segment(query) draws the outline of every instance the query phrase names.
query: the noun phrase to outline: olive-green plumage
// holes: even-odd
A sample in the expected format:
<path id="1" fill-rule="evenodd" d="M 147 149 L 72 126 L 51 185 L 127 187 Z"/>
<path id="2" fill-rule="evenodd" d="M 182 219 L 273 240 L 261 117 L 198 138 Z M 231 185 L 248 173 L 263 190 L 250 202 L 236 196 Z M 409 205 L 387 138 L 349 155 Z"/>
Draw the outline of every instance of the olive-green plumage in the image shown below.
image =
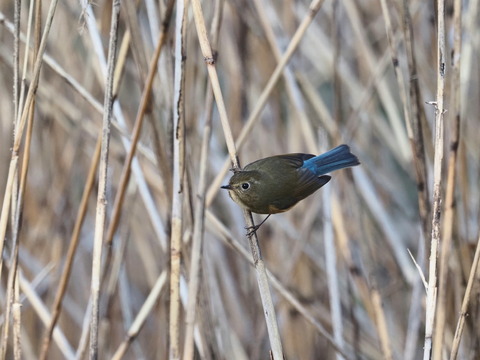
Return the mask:
<path id="1" fill-rule="evenodd" d="M 262 214 L 273 214 L 286 211 L 292 207 L 301 200 L 312 194 L 329 181 L 331 177 L 323 174 L 339 169 L 359 164 L 358 159 L 352 154 L 347 145 L 342 145 L 324 154 L 318 156 L 298 153 L 274 156 L 262 159 L 249 164 L 242 170 L 235 173 L 231 178 L 228 185 L 221 187 L 229 190 L 230 197 L 241 206 L 252 212 Z"/>

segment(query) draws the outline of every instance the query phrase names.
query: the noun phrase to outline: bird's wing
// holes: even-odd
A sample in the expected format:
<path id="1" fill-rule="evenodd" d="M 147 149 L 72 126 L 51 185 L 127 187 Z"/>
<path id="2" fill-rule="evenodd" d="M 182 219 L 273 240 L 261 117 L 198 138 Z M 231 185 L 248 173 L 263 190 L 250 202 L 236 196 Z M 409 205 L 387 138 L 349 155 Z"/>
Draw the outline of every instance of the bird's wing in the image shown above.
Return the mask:
<path id="1" fill-rule="evenodd" d="M 307 169 L 298 169 L 298 178 L 295 186 L 293 190 L 294 194 L 292 195 L 299 200 L 300 200 L 310 195 L 330 181 L 331 177 L 327 175 L 325 175 L 318 177 L 312 172 Z"/>
<path id="2" fill-rule="evenodd" d="M 256 170 L 261 171 L 266 169 L 267 167 L 269 171 L 274 172 L 278 168 L 285 169 L 285 166 L 290 166 L 294 169 L 298 169 L 303 166 L 304 162 L 309 159 L 315 157 L 315 155 L 299 153 L 292 153 L 290 154 L 278 155 L 257 160 L 247 165 L 243 169 L 243 171 L 249 171 Z"/>
<path id="3" fill-rule="evenodd" d="M 278 155 L 274 157 L 276 158 L 284 163 L 286 162 L 293 167 L 297 169 L 303 166 L 304 162 L 305 161 L 311 158 L 315 157 L 316 156 L 311 154 L 297 153 L 289 153 L 291 154 Z"/>

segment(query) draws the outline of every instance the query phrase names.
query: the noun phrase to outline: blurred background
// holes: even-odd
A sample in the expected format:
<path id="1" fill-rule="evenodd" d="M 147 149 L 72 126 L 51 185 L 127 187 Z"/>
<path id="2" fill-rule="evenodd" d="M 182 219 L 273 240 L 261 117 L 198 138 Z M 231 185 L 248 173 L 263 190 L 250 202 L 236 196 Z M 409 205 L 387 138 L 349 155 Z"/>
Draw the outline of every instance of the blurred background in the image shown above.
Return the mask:
<path id="1" fill-rule="evenodd" d="M 438 272 L 440 276 L 435 323 L 434 339 L 440 339 L 435 359 L 449 358 L 478 238 L 479 194 L 479 8 L 478 0 L 461 2 L 461 12 L 454 11 L 454 1 L 445 1 L 445 103 L 443 143 L 435 148 L 435 105 L 437 90 L 437 4 L 433 1 L 325 0 L 311 11 L 309 1 L 203 1 L 202 6 L 230 126 L 242 166 L 265 156 L 293 152 L 318 154 L 345 142 L 362 163 L 359 167 L 335 172 L 330 183 L 286 213 L 274 215 L 257 231 L 266 266 L 276 279 L 270 284 L 286 360 L 341 359 L 336 347 L 349 359 L 420 359 L 425 341 L 426 290 L 421 276 L 428 280 L 431 235 L 435 152 L 443 148 Z M 0 192 L 6 226 L 0 294 L 3 357 L 65 359 L 88 357 L 92 260 L 98 179 L 95 161 L 98 138 L 101 134 L 112 2 L 64 0 L 57 5 L 48 39 L 34 104 L 18 148 L 18 175 L 13 178 L 13 186 L 7 186 L 14 144 L 14 124 L 31 84 L 35 54 L 51 2 L 0 2 Z M 114 103 L 107 180 L 107 212 L 105 238 L 111 238 L 104 248 L 99 334 L 99 359 L 167 359 L 169 350 L 169 264 L 173 192 L 175 91 L 174 86 L 176 15 L 163 0 L 123 1 L 120 6 L 118 53 L 114 78 Z M 207 69 L 201 50 L 190 5 L 184 31 L 184 178 L 180 201 L 182 218 L 180 283 L 181 307 L 179 321 L 181 353 L 186 329 L 185 322 L 196 221 L 204 221 L 198 300 L 196 306 L 195 359 L 269 359 L 270 345 L 241 210 L 221 188 L 231 174 L 224 132 L 212 95 Z M 124 188 L 119 186 L 155 47 L 163 32 L 165 36 L 146 109 L 129 181 Z M 458 358 L 479 359 L 479 280 L 474 281 Z M 67 263 L 72 266 L 53 339 L 47 347 L 42 345 Z M 264 104 L 260 102 L 273 73 L 300 26 L 310 15 L 312 21 L 294 42 L 295 50 Z M 130 329 L 150 293 L 153 300 L 137 332 Z M 12 307 L 17 329 L 7 315 L 7 298 L 12 292 L 22 308 Z M 121 191 L 125 197 L 119 208 L 119 226 L 112 226 L 113 207 Z M 15 49 L 15 7 L 18 11 L 18 58 Z M 206 165 L 206 194 L 201 187 L 201 163 Z M 204 217 L 195 213 L 205 195 Z M 16 257 L 14 239 L 18 239 L 18 267 L 12 266 Z M 209 145 L 202 161 L 202 142 Z M 461 14 L 461 32 L 454 31 Z M 23 171 L 27 180 L 19 193 Z M 256 223 L 265 217 L 254 215 Z M 68 249 L 78 239 L 78 246 Z"/>

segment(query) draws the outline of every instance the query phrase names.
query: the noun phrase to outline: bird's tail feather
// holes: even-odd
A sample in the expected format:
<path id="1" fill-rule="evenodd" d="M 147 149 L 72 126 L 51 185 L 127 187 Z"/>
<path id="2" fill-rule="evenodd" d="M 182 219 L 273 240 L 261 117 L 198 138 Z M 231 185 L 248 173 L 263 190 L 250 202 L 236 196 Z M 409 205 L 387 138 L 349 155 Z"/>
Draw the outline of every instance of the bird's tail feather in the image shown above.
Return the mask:
<path id="1" fill-rule="evenodd" d="M 309 159 L 304 162 L 303 167 L 307 168 L 313 172 L 318 176 L 326 174 L 336 170 L 357 165 L 361 164 L 360 163 L 357 157 L 350 152 L 350 148 L 346 145 L 341 145 L 325 153 Z"/>

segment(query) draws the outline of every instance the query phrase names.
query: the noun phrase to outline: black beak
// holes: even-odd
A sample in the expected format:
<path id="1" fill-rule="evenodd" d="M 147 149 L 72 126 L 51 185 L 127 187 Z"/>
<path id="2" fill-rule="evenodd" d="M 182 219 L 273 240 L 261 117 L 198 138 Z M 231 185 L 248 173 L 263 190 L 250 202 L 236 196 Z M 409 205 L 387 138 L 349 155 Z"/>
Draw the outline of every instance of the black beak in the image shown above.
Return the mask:
<path id="1" fill-rule="evenodd" d="M 232 190 L 232 186 L 230 185 L 225 185 L 220 187 L 223 189 Z"/>

